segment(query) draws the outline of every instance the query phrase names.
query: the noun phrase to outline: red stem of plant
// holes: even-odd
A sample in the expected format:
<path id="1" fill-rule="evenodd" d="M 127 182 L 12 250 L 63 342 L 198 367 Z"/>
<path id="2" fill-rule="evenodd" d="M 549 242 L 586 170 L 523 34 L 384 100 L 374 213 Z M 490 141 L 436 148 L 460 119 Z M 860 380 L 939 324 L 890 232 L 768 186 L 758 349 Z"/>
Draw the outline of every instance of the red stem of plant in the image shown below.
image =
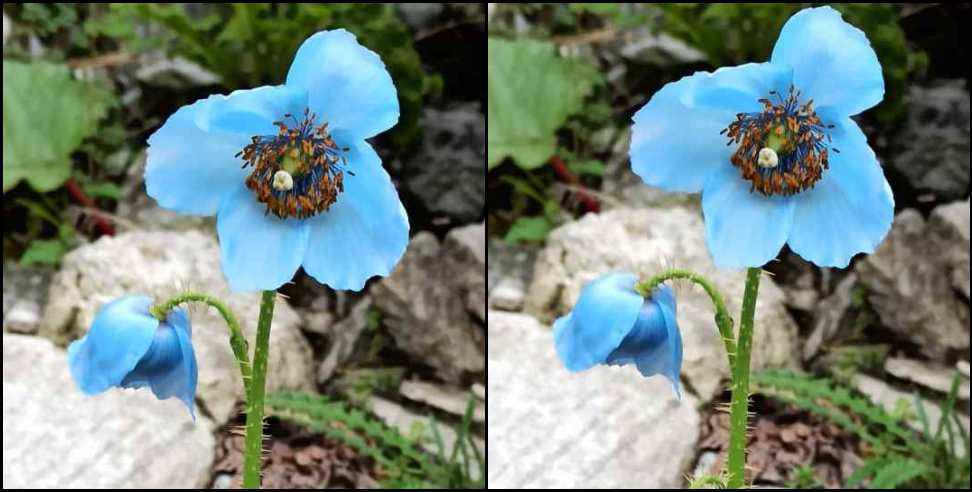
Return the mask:
<path id="1" fill-rule="evenodd" d="M 72 200 L 86 208 L 96 208 L 93 200 L 85 194 L 77 182 L 72 178 L 68 178 L 64 185 Z M 95 214 L 91 214 L 99 233 L 103 235 L 114 235 L 114 228 L 110 221 L 99 215 Z"/>
<path id="2" fill-rule="evenodd" d="M 586 191 L 586 187 L 582 184 L 577 176 L 571 172 L 562 159 L 557 156 L 552 156 L 549 160 L 550 165 L 554 169 L 555 173 L 559 179 L 577 188 L 576 192 L 579 199 L 586 209 L 591 212 L 598 213 L 600 208 L 597 199 L 592 195 Z"/>

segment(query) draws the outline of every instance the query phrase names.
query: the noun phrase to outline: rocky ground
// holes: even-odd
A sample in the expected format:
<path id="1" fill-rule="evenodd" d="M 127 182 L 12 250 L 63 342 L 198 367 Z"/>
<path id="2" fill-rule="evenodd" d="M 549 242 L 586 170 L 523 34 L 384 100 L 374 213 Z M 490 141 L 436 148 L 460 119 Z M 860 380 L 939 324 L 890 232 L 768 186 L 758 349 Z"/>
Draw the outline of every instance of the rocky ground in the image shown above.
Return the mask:
<path id="1" fill-rule="evenodd" d="M 702 220 L 694 196 L 662 194 L 641 185 L 620 160 L 610 164 L 603 184 L 605 212 L 585 215 L 552 231 L 543 246 L 511 246 L 494 237 L 489 240 L 487 337 L 489 374 L 490 485 L 499 487 L 618 486 L 677 487 L 686 485 L 686 477 L 721 470 L 728 433 L 722 406 L 728 401 L 726 360 L 713 323 L 708 297 L 690 286 L 676 286 L 684 345 L 683 380 L 686 390 L 681 400 L 672 399 L 665 380 L 641 378 L 634 369 L 601 367 L 575 375 L 565 371 L 555 353 L 549 324 L 571 308 L 585 282 L 609 270 L 627 270 L 646 275 L 670 266 L 695 270 L 712 278 L 727 298 L 731 312 L 738 312 L 743 273 L 715 271 L 704 246 Z M 968 92 L 959 81 L 938 81 L 912 90 L 909 100 L 915 107 L 884 164 L 899 203 L 892 231 L 874 254 L 859 258 L 846 270 L 816 268 L 787 250 L 767 268 L 759 292 L 754 351 L 754 367 L 789 367 L 842 377 L 861 393 L 892 412 L 901 400 L 911 401 L 916 391 L 933 402 L 943 400 L 956 369 L 967 377 L 958 390 L 961 419 L 968 430 L 969 400 L 969 121 Z M 853 437 L 832 424 L 768 399 L 755 399 L 750 446 L 751 481 L 773 487 L 792 483 L 801 465 L 809 466 L 820 484 L 839 487 L 868 452 Z M 845 354 L 867 350 L 880 355 L 869 363 L 847 364 Z M 929 404 L 929 417 L 934 423 L 941 416 L 938 406 Z"/>
<path id="2" fill-rule="evenodd" d="M 229 293 L 219 268 L 218 249 L 211 230 L 190 229 L 177 232 L 141 227 L 93 242 L 68 254 L 57 271 L 26 269 L 10 262 L 4 265 L 4 485 L 93 486 L 198 486 L 212 484 L 227 462 L 219 456 L 228 443 L 213 441 L 239 413 L 242 390 L 221 317 L 205 308 L 192 309 L 194 344 L 199 364 L 198 417 L 194 424 L 175 400 L 157 402 L 147 392 L 117 391 L 93 399 L 80 395 L 69 376 L 64 346 L 84 333 L 100 305 L 123 293 L 144 292 L 161 298 L 187 287 L 223 298 L 239 318 L 248 337 L 254 336 L 258 297 Z M 455 422 L 464 410 L 472 386 L 480 396 L 484 377 L 485 227 L 476 224 L 452 229 L 441 241 L 428 232 L 417 233 L 397 270 L 361 295 L 338 294 L 320 286 L 308 295 L 305 278 L 284 289 L 304 293 L 277 303 L 271 334 L 268 388 L 274 390 L 337 391 L 348 384 L 346 375 L 381 364 L 373 349 L 406 366 L 382 396 L 372 395 L 368 405 L 377 417 L 409 434 L 417 421 L 428 423 L 430 415 Z M 70 465 L 57 474 L 49 472 L 57 464 L 36 459 L 39 454 Z M 346 456 L 348 451 L 316 443 L 327 456 Z M 474 414 L 475 431 L 482 435 L 483 409 Z M 446 441 L 455 432 L 444 429 Z M 367 474 L 367 466 L 354 472 Z"/>
<path id="3" fill-rule="evenodd" d="M 395 183 L 409 216 L 412 235 L 406 254 L 390 277 L 372 280 L 362 292 L 335 292 L 299 271 L 291 284 L 281 287 L 271 332 L 267 391 L 298 390 L 353 401 L 382 422 L 417 440 L 433 454 L 432 422 L 436 424 L 449 451 L 470 397 L 475 399 L 471 430 L 481 451 L 485 450 L 485 191 L 482 181 L 485 155 L 484 88 L 478 68 L 486 63 L 475 57 L 455 58 L 450 46 L 485 39 L 480 5 L 402 4 L 399 12 L 411 31 L 424 68 L 444 78 L 443 90 L 422 107 L 422 135 L 407 149 L 392 152 L 388 140 L 373 141 Z M 157 402 L 148 391 L 114 391 L 88 398 L 78 392 L 67 370 L 66 346 L 85 333 L 100 305 L 121 294 L 144 293 L 161 299 L 186 289 L 212 294 L 224 300 L 238 317 L 247 336 L 253 340 L 260 297 L 230 293 L 221 273 L 213 219 L 181 216 L 160 208 L 144 193 L 144 142 L 124 148 L 122 160 L 133 163 L 118 177 L 120 192 L 115 210 L 107 210 L 117 233 L 91 241 L 79 234 L 81 245 L 67 254 L 57 268 L 22 267 L 12 259 L 3 263 L 3 477 L 4 487 L 226 488 L 239 486 L 242 384 L 229 346 L 223 319 L 210 309 L 197 306 L 191 312 L 199 373 L 195 423 L 176 400 Z M 384 476 L 380 467 L 351 448 L 276 418 L 268 419 L 264 485 L 284 488 L 375 487 Z M 146 119 L 137 131 L 146 133 L 163 122 L 170 100 L 211 89 L 218 79 L 199 65 L 157 51 L 130 56 L 121 65 L 93 68 L 97 76 L 115 82 L 127 110 Z M 4 40 L 6 44 L 9 19 L 4 9 Z"/>

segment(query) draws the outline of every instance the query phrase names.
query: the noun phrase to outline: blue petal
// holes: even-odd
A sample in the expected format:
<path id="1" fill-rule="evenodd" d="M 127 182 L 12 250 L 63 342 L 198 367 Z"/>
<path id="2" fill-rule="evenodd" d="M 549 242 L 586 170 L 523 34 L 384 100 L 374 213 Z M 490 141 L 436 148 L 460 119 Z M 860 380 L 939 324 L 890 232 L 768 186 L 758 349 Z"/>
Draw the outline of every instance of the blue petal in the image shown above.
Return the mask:
<path id="1" fill-rule="evenodd" d="M 366 141 L 351 142 L 347 168 L 355 175 L 344 174 L 344 190 L 329 210 L 308 219 L 309 233 L 308 247 L 303 262 L 304 270 L 319 282 L 340 290 L 361 290 L 368 279 L 376 275 L 384 276 L 390 273 L 403 255 L 408 242 L 408 217 L 389 176 L 382 166 L 380 158 Z M 343 146 L 349 143 L 347 134 L 337 132 L 332 136 Z"/>
<path id="2" fill-rule="evenodd" d="M 788 242 L 791 249 L 804 258 L 822 267 L 846 267 L 853 256 L 859 252 L 872 253 L 891 228 L 894 212 L 894 199 L 889 185 L 873 151 L 868 145 L 866 137 L 854 121 L 847 118 L 829 120 L 836 125 L 832 132 L 833 144 L 840 152 L 829 152 L 829 167 L 814 188 L 796 196 L 793 223 Z"/>
<path id="3" fill-rule="evenodd" d="M 292 218 L 281 219 L 272 214 L 267 215 L 265 205 L 257 201 L 255 194 L 247 188 L 241 188 L 225 200 L 217 215 L 217 231 L 219 239 L 223 271 L 232 291 L 245 291 L 273 290 L 290 281 L 300 264 L 306 249 L 308 232 L 306 221 Z"/>
<path id="4" fill-rule="evenodd" d="M 138 388 L 149 386 L 158 399 L 163 400 L 174 396 L 183 401 L 194 419 L 194 399 L 197 382 L 197 368 L 194 351 L 191 341 L 191 332 L 189 319 L 184 310 L 176 308 L 169 313 L 165 322 L 160 325 L 156 332 L 152 345 L 136 366 L 119 385 L 125 388 Z"/>
<path id="5" fill-rule="evenodd" d="M 609 356 L 621 343 L 633 329 L 641 311 L 644 299 L 634 291 L 635 275 L 630 273 L 609 273 L 599 277 L 588 284 L 583 290 L 572 312 L 554 322 L 555 346 L 559 356 L 567 369 L 571 371 L 587 370 L 597 364 L 606 362 Z"/>
<path id="6" fill-rule="evenodd" d="M 788 197 L 773 196 L 768 197 L 756 192 L 750 192 L 750 182 L 743 179 L 739 170 L 727 163 L 721 169 L 712 175 L 706 183 L 702 196 L 702 205 L 705 221 L 707 246 L 717 267 L 726 268 L 761 267 L 776 256 L 786 241 L 793 219 L 793 201 Z"/>
<path id="7" fill-rule="evenodd" d="M 716 110 L 724 110 L 732 114 L 724 121 L 721 130 L 734 120 L 737 113 L 744 112 L 761 112 L 763 108 L 758 99 L 770 97 L 770 92 L 775 90 L 785 96 L 792 81 L 792 70 L 766 62 L 767 63 L 752 63 L 736 66 L 720 68 L 714 72 L 696 74 L 697 79 L 690 94 L 692 107 L 703 107 Z M 725 144 L 726 138 L 721 143 Z"/>
<path id="8" fill-rule="evenodd" d="M 203 131 L 212 132 L 216 131 L 245 135 L 249 137 L 260 135 L 276 135 L 280 129 L 273 122 L 284 121 L 291 127 L 295 121 L 285 116 L 289 114 L 298 120 L 302 119 L 304 110 L 307 109 L 308 96 L 305 90 L 280 85 L 259 87 L 254 89 L 233 91 L 229 96 L 218 95 L 210 97 L 211 103 L 204 106 L 197 115 L 197 124 Z"/>
<path id="9" fill-rule="evenodd" d="M 682 344 L 675 313 L 676 307 L 673 294 L 670 287 L 662 286 L 655 291 L 650 298 L 644 301 L 634 328 L 615 350 L 609 356 L 606 363 L 620 365 L 634 363 L 641 374 L 646 377 L 661 374 L 671 381 L 676 396 L 680 396 L 679 381 L 682 353 Z"/>
<path id="10" fill-rule="evenodd" d="M 804 96 L 813 98 L 817 108 L 830 107 L 842 116 L 854 115 L 879 103 L 884 96 L 884 84 L 881 66 L 875 53 L 864 33 L 843 20 L 840 13 L 828 6 L 802 10 L 791 17 L 784 26 L 774 48 L 771 60 L 773 64 L 792 68 L 794 84 Z"/>
<path id="11" fill-rule="evenodd" d="M 708 175 L 721 164 L 730 162 L 731 149 L 726 146 L 727 139 L 719 133 L 732 122 L 737 111 L 692 107 L 694 86 L 701 80 L 710 77 L 709 73 L 700 72 L 665 85 L 634 115 L 630 151 L 632 169 L 646 184 L 670 191 L 697 192 L 701 190 Z"/>
<path id="12" fill-rule="evenodd" d="M 243 160 L 234 156 L 251 142 L 251 136 L 262 134 L 277 134 L 277 129 L 271 124 L 288 112 L 303 112 L 307 97 L 301 92 L 279 86 L 232 92 L 229 96 L 215 95 L 180 108 L 149 138 L 145 176 L 147 193 L 156 200 L 161 207 L 187 214 L 212 215 L 218 211 L 224 198 L 242 186 L 246 177 L 252 170 L 242 168 Z"/>
<path id="13" fill-rule="evenodd" d="M 89 331 L 84 337 L 71 343 L 68 349 L 69 365 L 72 376 L 82 391 L 87 394 L 97 394 L 120 384 L 138 363 L 152 345 L 159 323 L 149 312 L 152 300 L 145 296 L 126 296 L 115 300 L 104 306 L 99 310 Z"/>
<path id="14" fill-rule="evenodd" d="M 397 124 L 399 113 L 399 106 L 396 90 L 389 73 L 378 55 L 358 43 L 354 35 L 342 29 L 319 32 L 307 39 L 298 50 L 288 73 L 286 82 L 287 86 L 303 88 L 308 94 L 310 109 L 330 124 L 330 128 L 346 130 L 358 138 L 369 138 Z"/>

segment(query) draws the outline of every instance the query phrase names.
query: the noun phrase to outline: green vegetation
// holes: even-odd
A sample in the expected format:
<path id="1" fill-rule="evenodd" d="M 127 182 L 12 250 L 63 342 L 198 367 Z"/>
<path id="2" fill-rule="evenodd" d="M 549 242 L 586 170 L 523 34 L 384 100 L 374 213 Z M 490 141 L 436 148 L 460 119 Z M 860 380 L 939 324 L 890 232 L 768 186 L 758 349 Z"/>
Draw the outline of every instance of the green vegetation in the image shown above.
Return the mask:
<path id="1" fill-rule="evenodd" d="M 431 428 L 437 453 L 431 455 L 420 448 L 424 438 L 409 438 L 344 402 L 333 401 L 323 396 L 292 392 L 269 395 L 266 401 L 269 414 L 296 423 L 344 443 L 375 460 L 385 477 L 381 485 L 387 488 L 485 488 L 485 461 L 470 433 L 475 399 L 471 397 L 457 434 L 456 443 L 448 454 L 437 425 L 433 422 Z M 416 429 L 418 437 L 424 435 L 424 429 Z"/>

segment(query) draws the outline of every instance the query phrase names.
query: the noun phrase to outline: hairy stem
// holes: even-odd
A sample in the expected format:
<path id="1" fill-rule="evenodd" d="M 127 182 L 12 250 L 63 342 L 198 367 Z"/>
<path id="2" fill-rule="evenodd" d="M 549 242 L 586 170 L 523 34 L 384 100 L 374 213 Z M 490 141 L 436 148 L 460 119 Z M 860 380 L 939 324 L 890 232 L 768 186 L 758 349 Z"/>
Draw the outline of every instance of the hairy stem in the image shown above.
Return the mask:
<path id="1" fill-rule="evenodd" d="M 177 305 L 190 302 L 200 302 L 208 305 L 217 310 L 226 322 L 230 332 L 230 344 L 238 364 L 245 390 L 248 394 L 251 377 L 251 368 L 248 353 L 247 341 L 242 332 L 238 321 L 230 309 L 221 300 L 209 295 L 192 292 L 185 292 L 150 308 L 151 314 L 159 320 L 164 320 L 168 313 Z"/>
<path id="2" fill-rule="evenodd" d="M 753 323 L 761 270 L 760 268 L 749 268 L 747 272 L 737 344 L 736 364 L 733 371 L 732 392 L 730 407 L 730 437 L 728 453 L 729 488 L 740 488 L 744 485 L 745 450 L 747 438 L 749 392 L 750 360 L 752 340 Z"/>
<path id="3" fill-rule="evenodd" d="M 671 269 L 651 277 L 648 281 L 637 284 L 634 289 L 644 297 L 648 297 L 655 288 L 666 281 L 674 279 L 680 279 L 692 281 L 703 288 L 710 298 L 716 311 L 715 321 L 727 352 L 730 371 L 734 369 L 736 352 L 731 316 L 728 313 L 724 300 L 718 290 L 713 283 L 701 275 L 691 271 L 679 269 Z"/>
<path id="4" fill-rule="evenodd" d="M 275 291 L 264 291 L 262 295 L 254 355 L 253 376 L 249 390 L 247 394 L 244 472 L 243 487 L 250 489 L 260 487 L 261 475 L 265 386 L 271 322 L 274 308 Z"/>

